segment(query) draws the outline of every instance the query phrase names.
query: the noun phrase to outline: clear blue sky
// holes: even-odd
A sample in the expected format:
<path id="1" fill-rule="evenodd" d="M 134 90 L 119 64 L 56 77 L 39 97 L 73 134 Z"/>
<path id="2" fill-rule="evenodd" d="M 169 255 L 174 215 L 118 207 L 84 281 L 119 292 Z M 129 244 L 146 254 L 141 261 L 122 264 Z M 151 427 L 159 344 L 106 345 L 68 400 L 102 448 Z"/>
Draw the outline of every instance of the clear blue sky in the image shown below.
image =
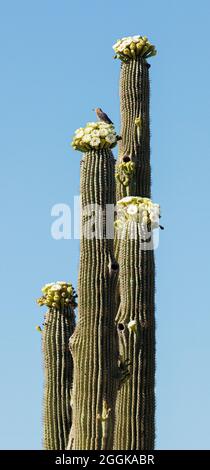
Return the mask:
<path id="1" fill-rule="evenodd" d="M 156 316 L 157 320 L 157 449 L 209 449 L 210 393 L 209 353 L 210 317 L 210 272 L 208 239 L 210 226 L 209 207 L 209 176 L 210 172 L 209 133 L 210 86 L 209 41 L 210 1 L 176 0 L 91 1 L 51 0 L 1 0 L 0 5 L 0 60 L 1 64 L 0 89 L 1 169 L 0 173 L 1 225 L 1 260 L 0 264 L 1 306 L 0 351 L 1 362 L 0 413 L 0 449 L 41 449 L 41 408 L 43 379 L 41 362 L 40 337 L 34 327 L 41 322 L 43 312 L 34 304 L 43 283 L 58 279 L 71 279 L 76 286 L 79 255 L 79 242 L 72 240 L 54 241 L 49 233 L 52 220 L 50 213 L 53 204 L 63 202 L 72 206 L 74 195 L 79 193 L 79 168 L 80 154 L 70 149 L 69 142 L 74 129 L 95 118 L 91 108 L 99 106 L 106 110 L 119 128 L 119 109 L 118 86 L 120 63 L 112 60 L 112 45 L 118 37 L 134 34 L 146 34 L 157 47 L 158 55 L 151 59 L 151 132 L 153 188 L 153 199 L 161 204 L 165 229 L 161 234 L 161 242 L 156 254 L 157 274 Z"/>

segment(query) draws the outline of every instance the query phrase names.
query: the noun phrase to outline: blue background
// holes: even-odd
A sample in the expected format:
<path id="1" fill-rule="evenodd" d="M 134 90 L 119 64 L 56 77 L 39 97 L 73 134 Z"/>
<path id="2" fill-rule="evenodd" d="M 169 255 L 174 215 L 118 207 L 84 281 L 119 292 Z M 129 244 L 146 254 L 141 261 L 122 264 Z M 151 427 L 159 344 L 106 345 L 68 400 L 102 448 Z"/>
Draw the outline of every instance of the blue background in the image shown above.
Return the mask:
<path id="1" fill-rule="evenodd" d="M 79 242 L 74 240 L 52 240 L 50 230 L 52 221 L 51 208 L 56 203 L 65 203 L 73 207 L 73 196 L 79 193 L 79 168 L 80 154 L 72 150 L 69 144 L 75 129 L 95 119 L 92 108 L 98 106 L 104 108 L 119 129 L 119 108 L 118 85 L 120 63 L 113 60 L 112 44 L 120 37 L 135 34 L 147 35 L 158 49 L 158 55 L 150 60 L 151 94 L 151 134 L 153 189 L 153 199 L 161 204 L 165 229 L 161 234 L 160 244 L 156 253 L 157 267 L 157 294 L 156 298 L 157 336 L 157 449 L 209 449 L 210 391 L 209 352 L 210 319 L 209 284 L 210 276 L 208 240 L 210 224 L 209 211 L 209 175 L 210 169 L 209 146 L 209 26 L 210 12 L 209 1 L 123 0 L 90 1 L 50 0 L 0 0 L 0 79 L 1 169 L 0 173 L 1 233 L 0 284 L 1 288 L 0 369 L 1 380 L 0 395 L 0 449 L 41 449 L 41 411 L 43 378 L 42 374 L 40 338 L 34 327 L 42 322 L 43 312 L 35 303 L 43 283 L 68 278 L 76 285 L 79 254 Z"/>

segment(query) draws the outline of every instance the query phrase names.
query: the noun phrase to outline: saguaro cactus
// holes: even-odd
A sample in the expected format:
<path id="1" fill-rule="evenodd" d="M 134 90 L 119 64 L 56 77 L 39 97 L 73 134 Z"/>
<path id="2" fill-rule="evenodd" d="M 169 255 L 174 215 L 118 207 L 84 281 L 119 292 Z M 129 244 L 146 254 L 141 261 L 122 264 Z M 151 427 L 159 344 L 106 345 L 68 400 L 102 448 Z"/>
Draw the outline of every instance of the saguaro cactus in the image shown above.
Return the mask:
<path id="1" fill-rule="evenodd" d="M 110 148 L 116 144 L 117 138 L 113 126 L 103 123 L 88 123 L 84 129 L 79 129 L 75 134 L 73 145 L 76 149 L 85 151 L 81 164 L 81 206 L 82 215 L 81 222 L 82 232 L 81 237 L 78 300 L 79 317 L 76 329 L 70 341 L 74 364 L 73 407 L 73 427 L 70 438 L 69 448 L 78 449 L 108 449 L 112 447 L 113 432 L 112 427 L 114 418 L 116 393 L 119 380 L 115 328 L 115 288 L 118 266 L 114 258 L 113 238 L 107 234 L 107 219 L 106 208 L 115 203 L 114 163 L 114 159 Z"/>
<path id="2" fill-rule="evenodd" d="M 72 358 L 69 349 L 69 339 L 73 333 L 75 326 L 75 318 L 74 309 L 76 306 L 76 294 L 71 284 L 64 282 L 58 282 L 43 286 L 43 296 L 36 301 L 41 306 L 45 305 L 49 308 L 45 315 L 42 333 L 42 341 L 43 359 L 45 379 L 44 389 L 43 412 L 43 448 L 49 450 L 62 450 L 66 448 L 67 443 L 72 421 L 71 416 L 70 396 L 73 377 L 73 367 Z"/>
<path id="3" fill-rule="evenodd" d="M 149 199 L 151 192 L 150 150 L 149 105 L 149 65 L 145 58 L 156 54 L 155 48 L 149 42 L 146 37 L 135 36 L 121 39 L 113 46 L 117 57 L 122 60 L 120 82 L 121 133 L 122 137 L 116 173 L 117 191 L 117 200 L 126 195 L 121 201 L 121 205 L 124 209 L 123 225 L 125 229 L 124 238 L 120 239 L 116 235 L 116 255 L 119 261 L 120 273 L 118 286 L 119 292 L 119 300 L 117 318 L 120 349 L 120 353 L 130 366 L 130 378 L 119 391 L 116 404 L 116 419 L 114 445 L 114 449 L 149 449 L 154 447 L 155 427 L 155 400 L 154 391 L 155 369 L 155 328 L 154 305 L 155 283 L 155 270 L 152 240 L 152 234 L 148 233 L 157 217 L 157 206 L 153 206 Z M 150 238 L 144 243 L 144 235 Z"/>
<path id="4" fill-rule="evenodd" d="M 81 223 L 80 260 L 78 286 L 78 318 L 76 329 L 74 320 L 75 294 L 72 286 L 62 283 L 44 286 L 44 294 L 38 302 L 49 307 L 43 330 L 43 343 L 45 374 L 44 417 L 44 447 L 48 449 L 99 450 L 146 450 L 154 448 L 155 432 L 155 272 L 153 229 L 159 227 L 160 207 L 151 201 L 150 137 L 149 100 L 149 65 L 146 59 L 156 54 L 155 48 L 146 37 L 134 36 L 121 39 L 113 46 L 117 57 L 121 60 L 120 93 L 121 137 L 117 136 L 112 122 L 100 108 L 96 108 L 97 117 L 103 122 L 91 122 L 75 131 L 72 144 L 74 149 L 83 152 L 81 163 Z M 116 166 L 112 150 L 118 141 L 119 153 Z M 117 218 L 114 223 L 114 206 L 117 200 Z"/>

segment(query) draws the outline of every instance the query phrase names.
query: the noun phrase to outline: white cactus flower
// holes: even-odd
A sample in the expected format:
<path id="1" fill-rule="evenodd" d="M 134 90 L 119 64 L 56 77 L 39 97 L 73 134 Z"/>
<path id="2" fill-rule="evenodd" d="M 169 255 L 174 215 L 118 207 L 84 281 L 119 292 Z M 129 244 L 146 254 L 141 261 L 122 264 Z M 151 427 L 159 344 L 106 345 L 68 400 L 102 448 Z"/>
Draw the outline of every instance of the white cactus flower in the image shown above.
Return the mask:
<path id="1" fill-rule="evenodd" d="M 89 126 L 84 129 L 84 134 L 90 134 L 92 131 L 92 127 Z"/>
<path id="2" fill-rule="evenodd" d="M 131 41 L 132 43 L 132 38 L 127 38 L 129 39 L 124 40 L 122 44 L 124 48 L 125 48 L 130 45 Z"/>
<path id="3" fill-rule="evenodd" d="M 141 38 L 140 36 L 136 35 L 132 37 L 133 42 L 138 43 Z"/>
<path id="4" fill-rule="evenodd" d="M 87 128 L 88 127 L 96 128 L 98 125 L 98 123 L 96 122 L 88 122 L 87 124 Z"/>
<path id="5" fill-rule="evenodd" d="M 119 47 L 118 46 L 117 52 L 124 52 L 122 51 L 126 48 L 126 44 L 125 46 L 123 42 Z"/>
<path id="6" fill-rule="evenodd" d="M 91 135 L 90 134 L 86 134 L 86 136 L 85 134 L 82 140 L 84 143 L 89 143 L 91 139 Z"/>
<path id="7" fill-rule="evenodd" d="M 49 284 L 44 284 L 46 285 L 42 288 L 42 292 L 45 292 L 51 288 L 54 284 L 55 283 L 47 283 Z"/>
<path id="8" fill-rule="evenodd" d="M 130 215 L 134 215 L 137 214 L 138 210 L 138 209 L 137 205 L 133 204 L 129 204 L 131 205 L 128 205 L 127 209 L 127 213 Z"/>
<path id="9" fill-rule="evenodd" d="M 105 127 L 101 127 L 99 131 L 99 135 L 102 137 L 106 137 L 108 135 L 108 131 Z"/>
<path id="10" fill-rule="evenodd" d="M 99 121 L 98 124 L 99 128 L 102 127 L 104 127 L 109 128 L 110 126 L 111 125 L 103 121 Z"/>
<path id="11" fill-rule="evenodd" d="M 83 131 L 83 128 L 81 127 L 75 130 L 75 134 L 77 134 L 81 131 Z"/>
<path id="12" fill-rule="evenodd" d="M 55 284 L 51 287 L 51 291 L 60 291 L 62 289 L 61 285 L 57 284 Z"/>
<path id="13" fill-rule="evenodd" d="M 143 203 L 140 203 L 139 206 L 140 211 L 143 213 L 143 212 L 147 212 L 148 208 L 149 207 L 145 204 Z"/>
<path id="14" fill-rule="evenodd" d="M 114 50 L 120 45 L 121 41 L 121 38 L 120 40 L 116 40 L 118 41 L 112 46 Z"/>
<path id="15" fill-rule="evenodd" d="M 92 138 L 90 142 L 90 145 L 94 147 L 98 147 L 100 144 L 100 138 L 96 137 L 94 138 Z"/>
<path id="16" fill-rule="evenodd" d="M 99 134 L 99 130 L 94 129 L 95 130 L 92 130 L 91 135 L 92 139 L 94 137 L 99 137 L 100 133 Z"/>
<path id="17" fill-rule="evenodd" d="M 84 134 L 84 132 L 85 131 L 81 130 L 77 132 L 76 137 L 78 139 L 82 138 Z"/>

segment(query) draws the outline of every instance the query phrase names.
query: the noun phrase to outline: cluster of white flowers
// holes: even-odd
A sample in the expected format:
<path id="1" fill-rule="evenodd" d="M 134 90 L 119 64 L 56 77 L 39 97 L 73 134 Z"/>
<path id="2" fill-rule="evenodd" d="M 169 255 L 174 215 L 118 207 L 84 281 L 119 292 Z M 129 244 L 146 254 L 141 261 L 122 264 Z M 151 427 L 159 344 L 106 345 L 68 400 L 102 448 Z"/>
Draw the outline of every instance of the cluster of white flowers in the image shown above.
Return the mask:
<path id="1" fill-rule="evenodd" d="M 77 305 L 76 302 L 76 298 L 77 296 L 73 287 L 72 284 L 68 283 L 64 281 L 58 281 L 54 283 L 49 283 L 47 284 L 42 288 L 43 296 L 38 299 L 37 303 L 41 306 L 45 305 L 49 307 L 58 308 L 62 305 L 70 305 L 74 307 L 78 306 Z"/>
<path id="2" fill-rule="evenodd" d="M 142 36 L 134 35 L 136 36 L 124 37 L 116 42 L 113 46 L 113 48 L 116 54 L 115 57 L 125 61 L 140 56 L 147 58 L 156 55 L 157 52 L 154 45 L 151 44 L 146 36 Z"/>
<path id="3" fill-rule="evenodd" d="M 112 148 L 116 145 L 117 141 L 117 136 L 113 124 L 108 124 L 104 122 L 88 122 L 84 128 L 80 128 L 76 130 L 73 138 L 72 145 L 75 150 L 86 151 L 93 149 L 104 148 Z"/>
<path id="4" fill-rule="evenodd" d="M 142 224 L 146 226 L 150 223 L 152 229 L 159 227 L 160 209 L 159 204 L 152 203 L 151 199 L 143 197 L 127 196 L 117 202 L 118 211 L 117 212 L 117 217 L 118 215 L 117 221 L 119 226 L 125 222 L 129 220 L 133 220 Z"/>

